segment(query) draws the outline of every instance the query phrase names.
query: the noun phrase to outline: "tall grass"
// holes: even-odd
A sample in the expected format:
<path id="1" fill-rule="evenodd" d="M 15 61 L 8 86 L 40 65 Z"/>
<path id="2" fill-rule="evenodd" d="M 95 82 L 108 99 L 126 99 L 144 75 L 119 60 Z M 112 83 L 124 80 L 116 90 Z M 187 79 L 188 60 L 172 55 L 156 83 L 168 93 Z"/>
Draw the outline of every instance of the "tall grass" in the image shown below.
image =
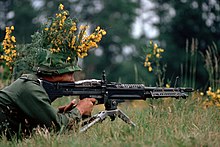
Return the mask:
<path id="1" fill-rule="evenodd" d="M 189 43 L 189 40 L 186 40 L 186 50 L 185 63 L 181 65 L 181 74 L 184 79 L 181 79 L 181 84 L 184 86 L 190 86 L 194 88 L 196 83 L 196 74 L 197 64 L 198 48 L 198 40 L 193 38 L 191 41 L 191 43 Z"/>
<path id="2" fill-rule="evenodd" d="M 213 45 L 208 47 L 208 48 L 204 54 L 203 53 L 203 57 L 205 61 L 205 67 L 208 73 L 209 77 L 209 83 L 210 87 L 211 87 L 216 90 L 219 88 L 220 88 L 220 62 L 219 64 L 220 60 L 220 54 L 218 53 L 218 49 L 215 43 L 213 43 Z"/>
<path id="3" fill-rule="evenodd" d="M 220 125 L 219 110 L 214 107 L 206 110 L 199 106 L 200 102 L 198 99 L 189 98 L 185 100 L 167 99 L 167 102 L 160 105 L 155 105 L 154 109 L 150 109 L 146 102 L 141 102 L 147 104 L 142 107 L 136 108 L 130 103 L 125 103 L 120 105 L 120 109 L 128 115 L 132 121 L 136 123 L 137 127 L 131 127 L 118 118 L 114 121 L 112 121 L 108 118 L 101 123 L 97 124 L 84 133 L 78 133 L 73 131 L 65 134 L 58 135 L 51 133 L 46 133 L 44 132 L 35 134 L 31 137 L 18 142 L 8 142 L 3 138 L 0 144 L 0 146 L 52 146 L 56 147 L 61 146 L 69 147 L 76 146 L 166 146 L 220 146 Z"/>

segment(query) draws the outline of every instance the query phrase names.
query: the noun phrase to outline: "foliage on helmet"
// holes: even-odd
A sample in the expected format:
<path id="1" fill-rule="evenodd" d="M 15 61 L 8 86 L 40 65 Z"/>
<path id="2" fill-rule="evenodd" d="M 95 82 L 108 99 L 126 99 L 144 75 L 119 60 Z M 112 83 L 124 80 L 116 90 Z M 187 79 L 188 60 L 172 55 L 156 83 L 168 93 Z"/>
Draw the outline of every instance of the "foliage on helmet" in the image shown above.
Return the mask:
<path id="1" fill-rule="evenodd" d="M 14 28 L 13 26 L 9 28 L 8 26 L 6 29 L 6 35 L 4 40 L 2 44 L 4 52 L 0 57 L 1 60 L 6 62 L 10 69 L 16 68 L 13 70 L 26 71 L 31 70 L 42 67 L 49 72 L 52 71 L 57 70 L 58 75 L 63 72 L 68 72 L 69 69 L 75 70 L 79 69 L 77 64 L 78 58 L 83 58 L 87 56 L 90 49 L 98 47 L 98 43 L 101 41 L 102 37 L 106 32 L 98 26 L 89 36 L 87 32 L 89 25 L 82 25 L 78 27 L 77 19 L 70 18 L 68 11 L 64 9 L 64 5 L 60 4 L 56 16 L 49 18 L 47 22 L 43 24 L 40 30 L 36 32 L 31 36 L 33 41 L 29 44 L 15 46 L 16 41 L 15 37 L 11 35 Z M 68 67 L 67 70 L 63 70 L 63 68 Z M 72 66 L 74 68 L 68 68 Z"/>

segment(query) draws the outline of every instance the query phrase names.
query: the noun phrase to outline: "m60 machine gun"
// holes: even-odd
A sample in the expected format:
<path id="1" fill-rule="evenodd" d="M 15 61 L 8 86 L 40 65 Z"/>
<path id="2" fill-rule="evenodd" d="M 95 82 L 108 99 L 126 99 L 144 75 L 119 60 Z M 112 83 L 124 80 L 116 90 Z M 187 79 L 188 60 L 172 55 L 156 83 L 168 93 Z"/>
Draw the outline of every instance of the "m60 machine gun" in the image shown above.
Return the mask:
<path id="1" fill-rule="evenodd" d="M 159 87 L 147 87 L 143 84 L 125 84 L 113 82 L 107 82 L 105 72 L 103 72 L 102 79 L 100 80 L 93 79 L 89 80 L 83 80 L 75 82 L 54 83 L 43 80 L 41 81 L 43 86 L 48 94 L 51 101 L 53 101 L 58 98 L 64 96 L 78 96 L 82 99 L 91 97 L 96 99 L 98 104 L 104 104 L 105 110 L 91 117 L 89 122 L 80 129 L 80 132 L 83 132 L 98 122 L 102 121 L 109 116 L 113 121 L 117 117 L 121 118 L 125 122 L 135 127 L 135 124 L 131 121 L 127 115 L 117 108 L 119 102 L 123 102 L 126 100 L 145 100 L 149 98 L 163 98 L 167 97 L 174 98 L 185 98 L 188 96 L 187 92 L 192 92 L 193 90 L 192 88 L 178 87 L 171 88 Z"/>

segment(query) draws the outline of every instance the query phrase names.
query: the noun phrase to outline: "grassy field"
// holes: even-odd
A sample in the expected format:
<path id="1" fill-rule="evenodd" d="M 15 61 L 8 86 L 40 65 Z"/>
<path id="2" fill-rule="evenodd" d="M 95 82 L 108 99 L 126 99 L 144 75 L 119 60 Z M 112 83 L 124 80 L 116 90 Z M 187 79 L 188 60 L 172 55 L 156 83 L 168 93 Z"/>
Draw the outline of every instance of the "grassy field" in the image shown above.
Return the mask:
<path id="1" fill-rule="evenodd" d="M 119 108 L 127 114 L 132 121 L 136 123 L 137 127 L 133 128 L 118 118 L 113 122 L 109 118 L 100 123 L 97 124 L 84 133 L 78 133 L 74 131 L 59 135 L 42 131 L 35 134 L 31 137 L 18 142 L 14 141 L 9 142 L 4 138 L 0 141 L 0 146 L 47 146 L 59 147 L 62 146 L 68 147 L 73 146 L 135 146 L 173 146 L 220 146 L 220 124 L 219 109 L 212 107 L 205 109 L 201 106 L 200 99 L 190 97 L 187 99 L 167 99 L 163 101 L 159 100 L 148 101 L 140 101 L 129 103 L 127 102 L 120 105 Z M 97 106 L 94 111 L 94 113 L 101 111 L 103 107 Z"/>
<path id="2" fill-rule="evenodd" d="M 194 93 L 186 99 L 171 99 L 139 101 L 122 103 L 118 106 L 123 112 L 127 114 L 137 127 L 133 128 L 118 118 L 114 121 L 112 121 L 108 118 L 101 123 L 99 123 L 83 133 L 79 133 L 76 131 L 71 131 L 67 133 L 61 134 L 50 133 L 44 130 L 39 131 L 31 136 L 30 138 L 26 138 L 21 141 L 7 141 L 4 137 L 0 142 L 0 146 L 17 146 L 58 147 L 63 146 L 68 147 L 77 146 L 93 146 L 97 147 L 102 146 L 136 146 L 150 146 L 154 147 L 158 146 L 167 147 L 178 146 L 182 147 L 197 146 L 220 146 L 220 107 L 219 70 L 218 55 L 216 49 L 209 49 L 204 56 L 205 64 L 207 71 L 209 74 L 209 88 L 204 87 L 205 96 Z M 146 57 L 144 64 L 148 71 L 156 76 L 157 81 L 157 85 L 167 85 L 164 80 L 164 72 L 163 67 L 160 63 L 161 55 L 159 55 L 164 51 L 155 44 L 150 42 L 150 48 L 147 48 Z M 181 81 L 181 85 L 189 85 L 194 88 L 195 86 L 196 57 L 189 54 L 189 59 L 186 60 L 185 71 L 181 76 L 190 81 Z M 56 107 L 67 104 L 71 101 L 71 97 L 58 100 L 52 104 Z M 93 115 L 100 111 L 104 110 L 104 106 L 96 106 Z M 205 109 L 203 103 L 206 98 L 210 99 L 204 103 L 209 107 Z M 193 46 L 191 53 L 197 53 Z M 156 67 L 153 67 L 151 63 L 156 63 Z M 190 64 L 188 66 L 188 60 L 190 60 Z"/>

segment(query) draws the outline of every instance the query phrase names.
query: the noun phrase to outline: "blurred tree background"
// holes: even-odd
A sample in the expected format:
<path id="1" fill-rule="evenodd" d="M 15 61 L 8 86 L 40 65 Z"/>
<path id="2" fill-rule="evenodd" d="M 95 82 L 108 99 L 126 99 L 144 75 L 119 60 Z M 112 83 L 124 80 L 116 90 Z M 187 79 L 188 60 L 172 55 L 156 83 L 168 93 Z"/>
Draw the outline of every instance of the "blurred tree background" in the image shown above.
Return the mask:
<path id="1" fill-rule="evenodd" d="M 175 1 L 171 0 L 150 0 L 155 4 L 154 12 L 158 15 L 158 20 L 155 24 L 159 30 L 159 35 L 157 39 L 161 42 L 161 46 L 166 49 L 166 53 L 167 71 L 167 75 L 177 76 L 181 74 L 180 66 L 187 61 L 186 60 L 187 53 L 192 52 L 191 54 L 192 58 L 196 58 L 199 59 L 193 63 L 196 68 L 195 79 L 196 83 L 198 87 L 203 86 L 208 82 L 207 73 L 204 68 L 204 61 L 200 53 L 197 58 L 193 53 L 196 49 L 200 52 L 204 53 L 206 49 L 214 43 L 219 47 L 220 47 L 220 0 L 179 0 Z M 189 60 L 187 64 L 191 64 Z M 194 48 L 189 46 L 194 45 Z M 218 53 L 220 51 L 218 47 Z"/>
<path id="2" fill-rule="evenodd" d="M 148 85 L 155 85 L 154 76 L 146 71 L 143 65 L 144 57 L 142 50 L 150 39 L 158 42 L 161 47 L 165 49 L 164 61 L 167 65 L 166 78 L 172 80 L 177 76 L 182 76 L 183 69 L 182 65 L 187 61 L 186 57 L 187 39 L 189 47 L 192 43 L 196 44 L 193 38 L 198 42 L 195 48 L 202 52 L 214 42 L 220 47 L 220 2 L 217 0 L 209 0 L 205 1 L 201 0 L 180 0 L 178 1 L 168 0 L 94 0 L 90 1 L 86 0 L 26 0 L 21 1 L 17 0 L 0 0 L 0 40 L 3 40 L 5 26 L 15 25 L 15 36 L 19 44 L 31 42 L 31 36 L 49 16 L 55 15 L 57 8 L 60 3 L 64 4 L 65 8 L 70 12 L 71 17 L 76 17 L 81 22 L 85 24 L 89 24 L 91 30 L 96 26 L 100 26 L 106 30 L 107 34 L 101 42 L 98 49 L 93 50 L 88 57 L 80 61 L 86 78 L 101 78 L 102 70 L 106 71 L 108 80 L 126 82 L 144 82 Z M 207 74 L 203 66 L 205 64 L 199 64 L 204 62 L 198 53 L 198 61 L 195 61 L 196 67 L 195 79 L 197 87 L 203 86 L 207 84 Z"/>

